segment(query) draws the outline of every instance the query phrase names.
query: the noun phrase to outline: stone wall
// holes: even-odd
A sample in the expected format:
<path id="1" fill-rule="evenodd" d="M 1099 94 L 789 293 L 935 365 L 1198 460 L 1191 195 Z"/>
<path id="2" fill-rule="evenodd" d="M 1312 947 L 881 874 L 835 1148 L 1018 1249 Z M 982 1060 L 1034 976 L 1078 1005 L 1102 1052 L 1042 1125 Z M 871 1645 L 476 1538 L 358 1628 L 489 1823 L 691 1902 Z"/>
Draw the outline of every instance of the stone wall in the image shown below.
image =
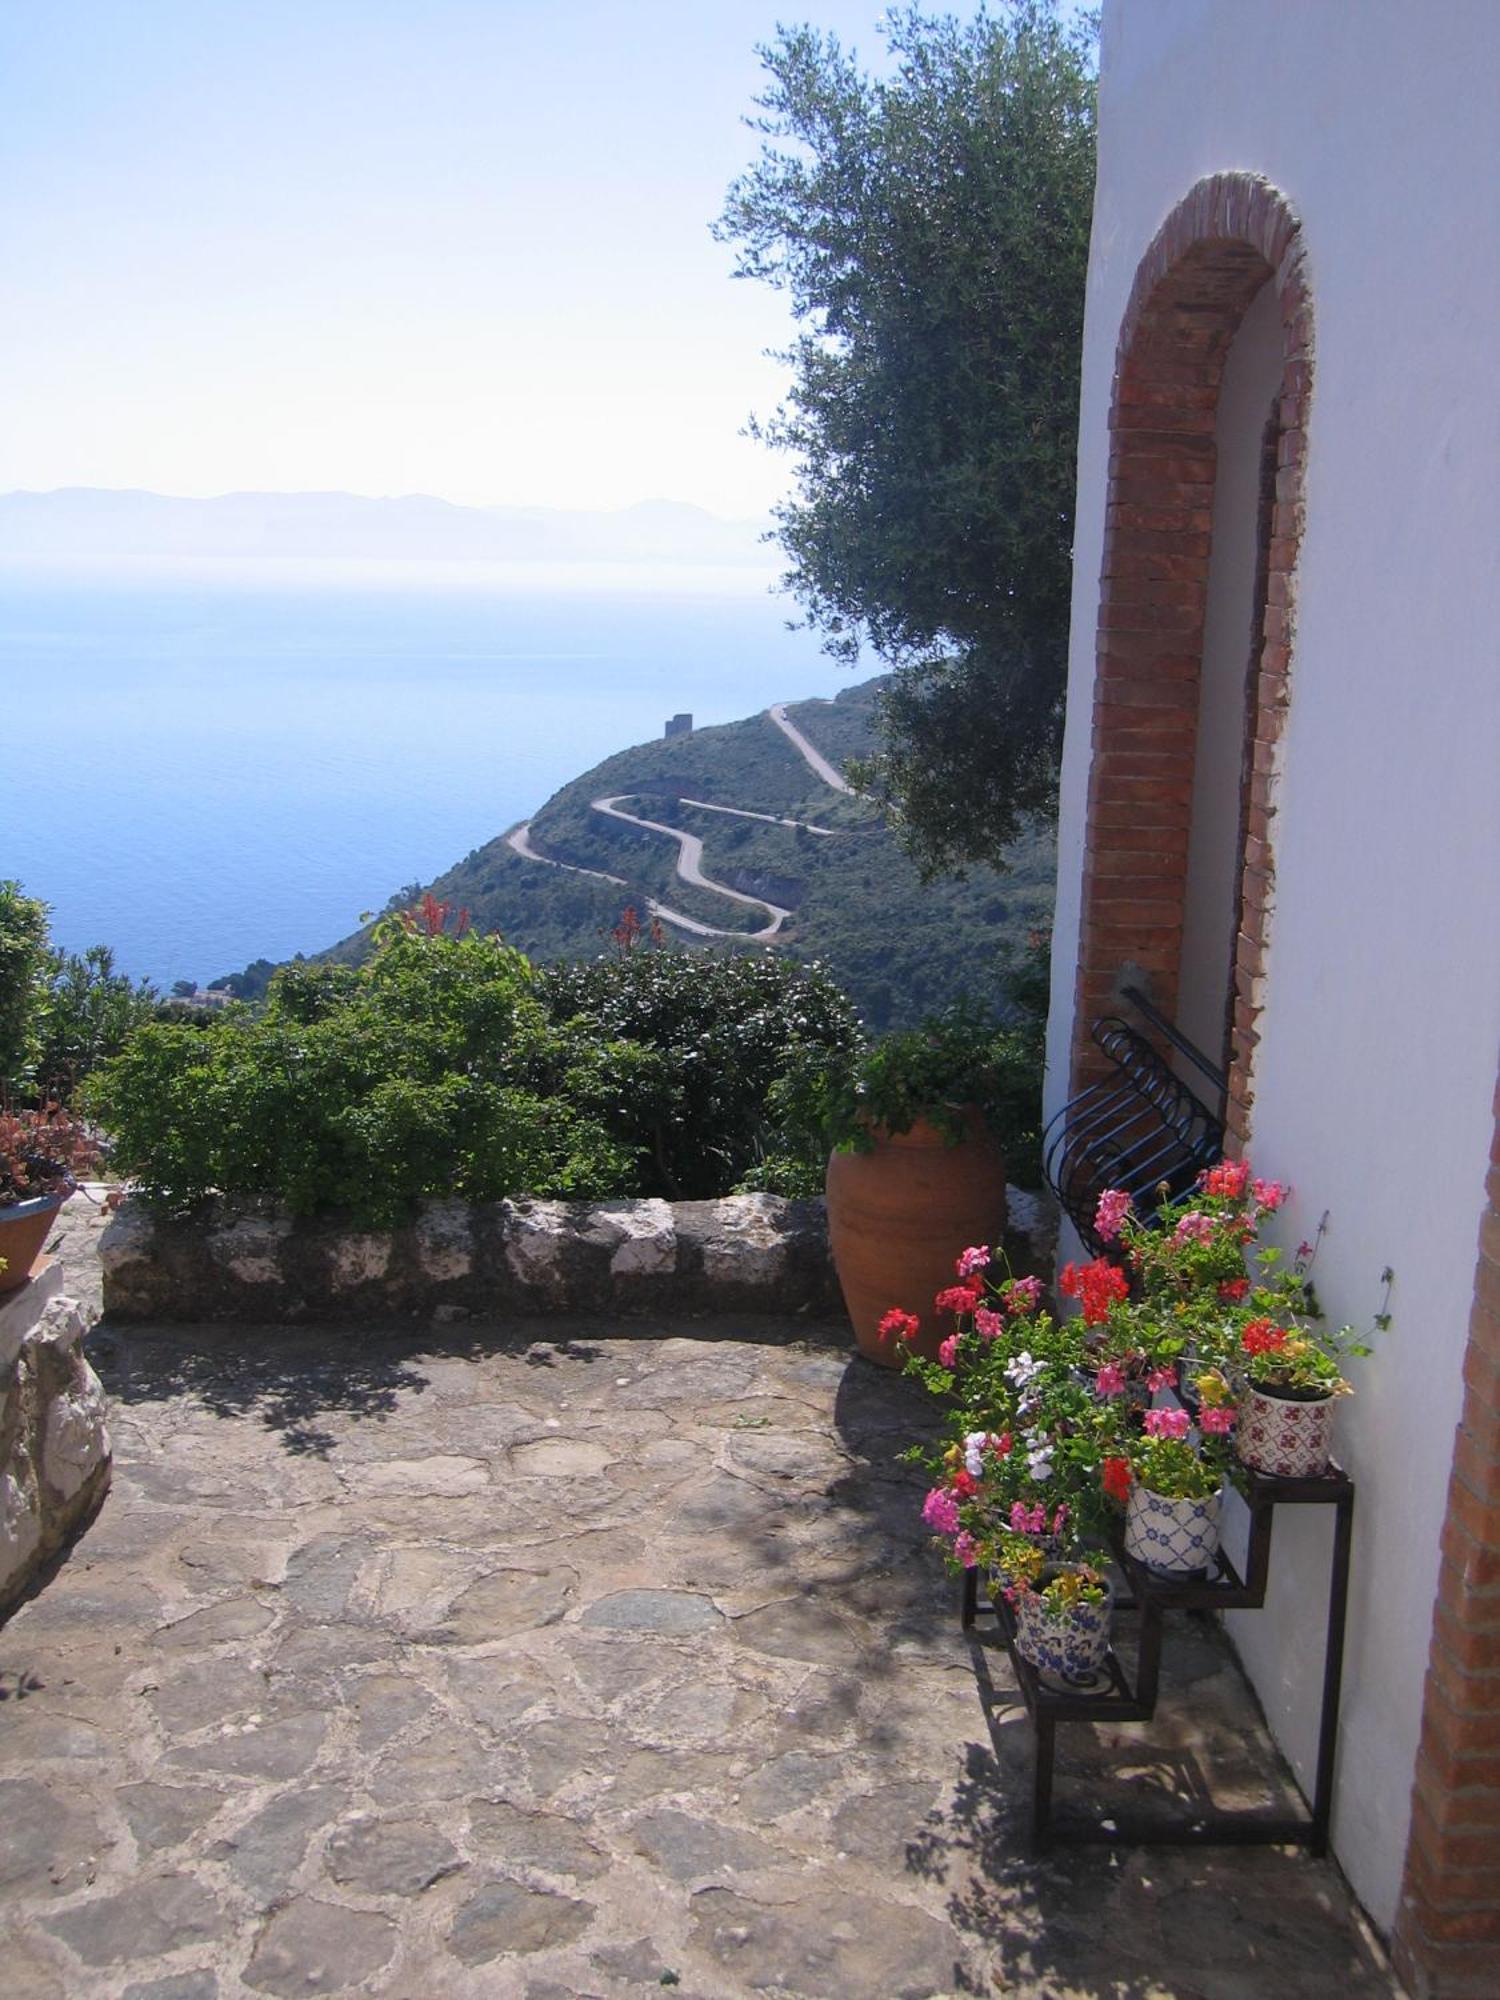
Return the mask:
<path id="1" fill-rule="evenodd" d="M 137 1200 L 122 1205 L 101 1241 L 105 1312 L 111 1319 L 190 1322 L 333 1323 L 487 1322 L 539 1313 L 665 1314 L 838 1312 L 842 1309 L 828 1251 L 823 1205 L 755 1194 L 709 1201 L 619 1200 L 591 1204 L 532 1199 L 476 1205 L 429 1201 L 410 1225 L 391 1231 L 358 1230 L 335 1218 L 294 1219 L 267 1205 L 219 1200 L 187 1218 L 162 1218 Z"/>
<path id="2" fill-rule="evenodd" d="M 76 1302 L 64 1294 L 61 1266 L 46 1266 L 19 1290 L 0 1299 L 0 1618 L 24 1597 L 56 1553 L 70 1541 L 98 1507 L 109 1481 L 110 1451 L 101 1386 L 83 1355 L 83 1317 Z"/>

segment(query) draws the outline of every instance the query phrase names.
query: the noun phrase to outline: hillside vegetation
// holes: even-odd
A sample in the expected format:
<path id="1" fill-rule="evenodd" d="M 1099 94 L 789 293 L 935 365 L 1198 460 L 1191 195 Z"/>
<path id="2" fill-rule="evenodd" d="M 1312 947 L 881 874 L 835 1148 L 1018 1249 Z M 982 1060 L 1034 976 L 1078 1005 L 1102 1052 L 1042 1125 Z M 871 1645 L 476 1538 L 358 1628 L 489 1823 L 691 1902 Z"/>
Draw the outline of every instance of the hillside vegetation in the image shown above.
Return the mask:
<path id="1" fill-rule="evenodd" d="M 618 885 L 524 858 L 502 836 L 476 850 L 430 885 L 435 896 L 468 909 L 476 928 L 497 931 L 537 962 L 590 957 L 609 947 L 611 931 L 629 904 L 644 916 L 649 899 L 734 937 L 703 939 L 668 930 L 681 947 L 775 951 L 826 964 L 874 1032 L 910 1025 L 963 992 L 997 1002 L 1005 973 L 1018 962 L 1030 933 L 1050 924 L 1054 855 L 1051 828 L 1032 828 L 1006 852 L 1004 869 L 973 868 L 966 878 L 925 883 L 872 803 L 829 788 L 765 713 L 683 737 L 644 744 L 612 756 L 553 795 L 529 823 L 531 848 L 551 860 L 621 878 Z M 824 700 L 788 705 L 788 717 L 835 767 L 874 748 L 877 680 Z M 790 912 L 772 944 L 751 943 L 749 934 L 768 925 L 768 913 L 687 884 L 677 876 L 678 843 L 592 810 L 593 800 L 614 797 L 635 814 L 701 837 L 704 875 Z M 715 805 L 804 822 L 796 828 L 706 809 Z M 357 938 L 339 948 L 338 956 L 358 955 Z"/>

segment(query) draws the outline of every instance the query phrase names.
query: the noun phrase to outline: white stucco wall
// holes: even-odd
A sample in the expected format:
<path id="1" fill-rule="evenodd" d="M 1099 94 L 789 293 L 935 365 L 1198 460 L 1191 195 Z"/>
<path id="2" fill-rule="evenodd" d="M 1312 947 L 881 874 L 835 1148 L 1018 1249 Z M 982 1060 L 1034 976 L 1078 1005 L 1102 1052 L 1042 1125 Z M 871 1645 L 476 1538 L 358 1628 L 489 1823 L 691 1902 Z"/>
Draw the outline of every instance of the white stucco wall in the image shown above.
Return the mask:
<path id="1" fill-rule="evenodd" d="M 1118 329 L 1138 262 L 1163 219 L 1201 176 L 1235 168 L 1265 174 L 1302 217 L 1315 317 L 1315 366 L 1291 707 L 1275 836 L 1278 873 L 1252 1139 L 1256 1169 L 1297 1184 L 1282 1236 L 1292 1244 L 1329 1218 L 1316 1276 L 1329 1314 L 1365 1323 L 1379 1302 L 1381 1268 L 1395 1268 L 1394 1327 L 1340 1412 L 1339 1453 L 1360 1484 L 1334 1845 L 1377 1923 L 1392 1922 L 1407 1835 L 1410 1788 L 1500 1051 L 1500 397 L 1500 264 L 1495 221 L 1500 172 L 1500 9 L 1490 0 L 1363 0 L 1359 8 L 1291 0 L 1105 0 L 1099 170 L 1085 346 L 1069 717 L 1064 767 L 1048 1111 L 1066 1096 L 1113 362 Z M 1236 1620 L 1235 1634 L 1282 1743 L 1305 1772 L 1311 1744 L 1330 1523 L 1283 1509 L 1268 1611 Z"/>

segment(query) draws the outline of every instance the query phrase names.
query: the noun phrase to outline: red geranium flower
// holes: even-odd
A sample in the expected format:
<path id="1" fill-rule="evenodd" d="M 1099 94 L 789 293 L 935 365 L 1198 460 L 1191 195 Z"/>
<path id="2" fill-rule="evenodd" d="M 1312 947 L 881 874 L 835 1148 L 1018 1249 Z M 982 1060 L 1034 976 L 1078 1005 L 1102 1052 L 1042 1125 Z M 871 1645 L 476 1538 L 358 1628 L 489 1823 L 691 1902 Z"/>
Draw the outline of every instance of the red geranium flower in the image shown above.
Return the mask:
<path id="1" fill-rule="evenodd" d="M 1102 1325 L 1107 1320 L 1111 1302 L 1128 1298 L 1129 1282 L 1124 1273 L 1107 1259 L 1098 1258 L 1081 1268 L 1071 1263 L 1065 1266 L 1058 1280 L 1059 1288 L 1065 1295 L 1079 1299 L 1085 1324 Z"/>
<path id="2" fill-rule="evenodd" d="M 1128 1501 L 1131 1485 L 1131 1472 L 1129 1459 L 1121 1456 L 1112 1456 L 1104 1459 L 1101 1471 L 1103 1490 L 1111 1498 L 1122 1503 Z"/>
<path id="3" fill-rule="evenodd" d="M 972 1312 L 979 1304 L 983 1296 L 982 1291 L 968 1286 L 956 1285 L 945 1289 L 937 1294 L 934 1302 L 935 1310 L 958 1314 Z"/>
<path id="4" fill-rule="evenodd" d="M 914 1340 L 920 1328 L 920 1321 L 918 1317 L 899 1308 L 892 1308 L 879 1321 L 878 1330 L 882 1338 L 910 1341 Z"/>

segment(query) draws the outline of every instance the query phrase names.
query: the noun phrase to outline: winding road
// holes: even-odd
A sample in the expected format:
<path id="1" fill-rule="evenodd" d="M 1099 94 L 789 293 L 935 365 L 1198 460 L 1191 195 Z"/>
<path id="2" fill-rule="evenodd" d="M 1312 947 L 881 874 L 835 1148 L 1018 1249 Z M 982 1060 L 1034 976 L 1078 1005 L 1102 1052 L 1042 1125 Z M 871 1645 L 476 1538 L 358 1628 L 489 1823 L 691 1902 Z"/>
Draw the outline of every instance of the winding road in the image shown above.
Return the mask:
<path id="1" fill-rule="evenodd" d="M 711 926 L 648 897 L 643 899 L 651 916 L 693 935 L 765 942 L 777 937 L 793 912 L 766 899 L 738 891 L 705 874 L 702 869 L 703 840 L 697 835 L 623 810 L 624 803 L 636 795 L 623 794 L 591 800 L 591 811 L 669 838 L 679 846 L 676 873 L 683 882 L 745 906 L 765 911 L 770 921 L 758 931 L 729 930 Z M 775 704 L 765 712 L 769 720 L 784 733 L 815 775 L 832 789 L 850 795 L 852 787 L 787 718 L 784 704 Z M 521 858 L 628 889 L 628 880 L 607 872 L 561 861 L 535 850 L 530 838 L 531 821 L 520 822 L 504 835 L 505 843 Z M 692 808 L 798 829 L 821 837 L 838 838 L 840 831 L 781 816 L 683 797 L 679 803 Z"/>

